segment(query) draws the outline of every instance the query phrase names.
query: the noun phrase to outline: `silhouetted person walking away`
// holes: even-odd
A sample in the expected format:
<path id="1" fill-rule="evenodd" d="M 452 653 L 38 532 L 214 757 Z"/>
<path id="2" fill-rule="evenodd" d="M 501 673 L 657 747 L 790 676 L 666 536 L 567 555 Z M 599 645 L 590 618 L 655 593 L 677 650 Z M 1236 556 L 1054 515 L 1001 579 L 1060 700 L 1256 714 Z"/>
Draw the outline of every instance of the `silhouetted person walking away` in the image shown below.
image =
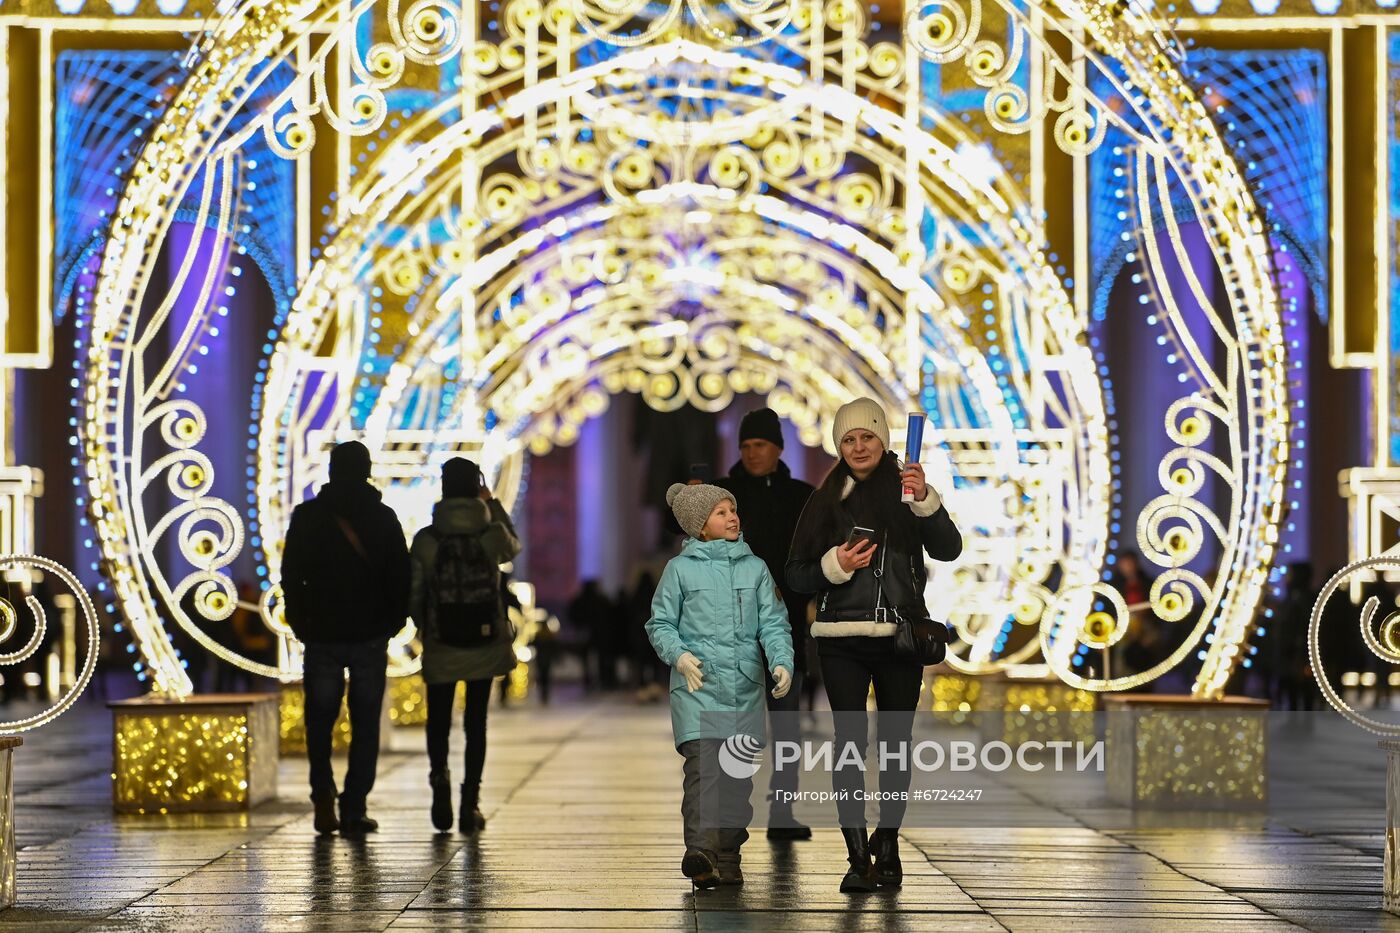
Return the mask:
<path id="1" fill-rule="evenodd" d="M 287 622 L 305 647 L 303 676 L 308 758 L 317 832 L 356 835 L 376 830 L 379 824 L 367 816 L 367 798 L 375 782 L 379 745 L 380 716 L 386 682 L 388 641 L 406 622 L 410 566 L 404 534 L 394 511 L 382 503 L 381 493 L 369 484 L 372 457 L 363 443 L 349 442 L 337 446 L 330 455 L 330 480 L 314 498 L 296 507 L 289 524 L 283 553 L 282 576 Z M 346 692 L 346 670 L 349 674 L 348 705 L 352 734 L 348 768 L 336 818 L 336 787 L 331 763 L 332 731 Z"/>
<path id="2" fill-rule="evenodd" d="M 502 590 L 500 564 L 515 558 L 521 547 L 508 513 L 486 488 L 476 463 L 456 457 L 443 464 L 441 501 L 435 505 L 432 524 L 416 534 L 412 547 L 412 615 L 423 631 L 423 676 L 427 686 L 427 733 L 433 825 L 443 832 L 452 827 L 451 780 L 447 759 L 456 684 L 466 682 L 465 741 L 466 745 L 458 825 L 467 834 L 484 829 L 485 819 L 479 808 L 479 793 L 486 752 L 487 714 L 493 678 L 510 673 L 516 664 L 512 631 Z"/>
<path id="3" fill-rule="evenodd" d="M 649 642 L 645 626 L 651 615 L 651 605 L 656 589 L 656 580 L 649 571 L 643 571 L 638 578 L 636 584 L 624 605 L 625 623 L 627 627 L 629 649 L 632 660 L 634 684 L 638 701 L 649 702 L 659 700 L 667 695 L 666 685 L 669 681 L 669 669 L 656 655 Z"/>

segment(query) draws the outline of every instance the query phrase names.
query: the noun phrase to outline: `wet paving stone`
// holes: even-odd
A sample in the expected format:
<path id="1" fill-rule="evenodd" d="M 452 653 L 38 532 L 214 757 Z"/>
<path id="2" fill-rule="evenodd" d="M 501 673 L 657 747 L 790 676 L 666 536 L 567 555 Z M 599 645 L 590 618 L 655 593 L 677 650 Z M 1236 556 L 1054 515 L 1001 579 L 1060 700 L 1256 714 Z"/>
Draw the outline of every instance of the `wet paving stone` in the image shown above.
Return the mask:
<path id="1" fill-rule="evenodd" d="M 994 787 L 998 826 L 905 827 L 902 836 L 904 887 L 855 897 L 839 893 L 845 853 L 838 831 L 819 828 L 811 841 L 773 846 L 757 831 L 744 849 L 745 886 L 696 892 L 680 873 L 680 760 L 672 746 L 666 709 L 616 700 L 492 711 L 490 752 L 482 802 L 490 826 L 476 839 L 432 830 L 427 809 L 426 759 L 421 731 L 395 730 L 370 805 L 383 830 L 360 841 L 314 834 L 302 759 L 281 762 L 279 798 L 248 814 L 115 817 L 110 810 L 110 724 L 104 708 L 85 704 L 27 742 L 17 762 L 19 906 L 0 914 L 0 931 L 105 931 L 116 933 L 287 931 L 346 933 L 418 930 L 852 931 L 1072 931 L 1076 933 L 1260 933 L 1279 929 L 1400 931 L 1400 920 L 1379 909 L 1384 836 L 1382 771 L 1318 777 L 1316 800 L 1336 802 L 1335 820 L 1299 810 L 1297 819 L 1231 814 L 1185 826 L 1171 815 L 1125 813 L 1089 797 L 1055 809 L 1040 802 L 1032 785 Z M 1353 811 L 1358 793 L 1379 805 L 1380 820 Z"/>

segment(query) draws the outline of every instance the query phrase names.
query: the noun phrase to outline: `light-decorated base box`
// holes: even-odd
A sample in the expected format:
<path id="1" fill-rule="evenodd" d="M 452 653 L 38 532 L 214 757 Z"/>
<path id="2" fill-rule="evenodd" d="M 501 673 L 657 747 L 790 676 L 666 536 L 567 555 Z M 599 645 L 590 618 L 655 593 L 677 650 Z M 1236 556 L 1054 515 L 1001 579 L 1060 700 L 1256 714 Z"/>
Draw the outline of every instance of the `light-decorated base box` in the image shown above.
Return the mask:
<path id="1" fill-rule="evenodd" d="M 0 909 L 12 907 L 16 902 L 16 887 L 17 853 L 15 834 L 13 763 L 15 750 L 24 743 L 19 736 L 5 735 L 0 737 Z"/>
<path id="2" fill-rule="evenodd" d="M 1071 686 L 1053 677 L 1009 677 L 1003 674 L 969 675 L 940 669 L 928 679 L 929 708 L 947 722 L 955 724 L 977 724 L 985 741 L 1004 741 L 1014 746 L 1029 741 L 1064 741 L 1093 743 L 1095 737 L 1094 713 L 1098 707 L 1097 693 Z"/>
<path id="3" fill-rule="evenodd" d="M 1014 747 L 1029 742 L 1065 741 L 1092 744 L 1095 739 L 1094 714 L 1099 696 L 1093 692 L 1073 687 L 1053 677 L 1022 678 L 991 675 L 983 681 L 980 699 L 981 712 L 978 717 L 984 742 L 1003 741 Z"/>
<path id="4" fill-rule="evenodd" d="M 217 812 L 246 810 L 276 796 L 279 753 L 279 696 L 273 693 L 196 695 L 180 700 L 146 697 L 110 703 L 114 728 L 113 804 L 117 813 Z"/>
<path id="5" fill-rule="evenodd" d="M 305 697 L 303 685 L 297 681 L 281 685 L 279 700 L 279 737 L 280 751 L 283 756 L 303 756 L 307 753 L 305 720 Z M 339 713 L 332 731 L 332 752 L 343 753 L 349 749 L 351 733 L 347 706 L 343 698 Z"/>
<path id="6" fill-rule="evenodd" d="M 1115 804 L 1140 808 L 1207 810 L 1247 810 L 1267 807 L 1267 701 L 1240 696 L 1211 700 L 1182 695 L 1108 695 L 1103 698 L 1106 720 L 1107 791 Z"/>
<path id="7" fill-rule="evenodd" d="M 1394 914 L 1400 914 L 1400 851 L 1396 851 L 1400 843 L 1400 740 L 1387 739 L 1377 743 L 1387 754 L 1386 789 L 1386 829 L 1384 854 L 1383 909 Z"/>

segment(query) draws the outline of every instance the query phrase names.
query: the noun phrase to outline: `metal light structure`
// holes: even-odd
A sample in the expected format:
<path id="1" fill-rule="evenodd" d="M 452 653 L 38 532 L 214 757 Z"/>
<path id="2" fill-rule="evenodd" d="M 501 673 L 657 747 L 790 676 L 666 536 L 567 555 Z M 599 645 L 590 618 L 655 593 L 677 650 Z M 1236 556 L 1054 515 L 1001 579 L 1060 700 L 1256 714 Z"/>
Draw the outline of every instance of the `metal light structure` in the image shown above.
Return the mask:
<path id="1" fill-rule="evenodd" d="M 100 632 L 95 609 L 86 590 L 69 569 L 43 556 L 24 554 L 0 554 L 0 575 L 26 574 L 37 570 L 63 583 L 71 592 L 81 613 L 84 638 L 83 664 L 76 673 L 73 682 L 62 687 L 46 707 L 19 719 L 0 721 L 0 735 L 11 735 L 40 727 L 55 719 L 75 703 L 92 679 L 98 661 Z M 21 664 L 32 658 L 46 641 L 49 621 L 43 602 L 30 593 L 25 595 L 25 603 L 35 622 L 27 641 L 18 645 L 8 644 L 19 630 L 18 610 L 6 598 L 0 598 L 0 650 L 0 668 Z"/>
<path id="2" fill-rule="evenodd" d="M 736 392 L 764 391 L 810 442 L 821 442 L 836 407 L 858 393 L 930 412 L 930 469 L 973 546 L 935 591 L 961 637 L 950 661 L 970 673 L 1029 666 L 1090 690 L 1121 690 L 1164 673 L 1212 637 L 1196 691 L 1216 697 L 1235 666 L 1274 554 L 1288 451 L 1283 341 L 1266 237 L 1244 180 L 1180 69 L 1175 43 L 1142 7 L 1125 3 L 908 2 L 897 42 L 877 40 L 866 8 L 851 1 L 505 0 L 493 14 L 477 3 L 359 1 L 350 5 L 274 0 L 229 5 L 190 51 L 188 78 L 145 145 L 116 212 L 97 286 L 80 430 L 88 496 L 108 575 L 158 691 L 189 692 L 161 615 L 229 662 L 272 676 L 295 677 L 300 658 L 271 586 L 260 606 L 282 645 L 277 665 L 253 663 L 208 634 L 232 613 L 238 597 L 226 569 L 245 546 L 245 522 L 199 447 L 209 427 L 184 385 L 200 347 L 216 346 L 217 274 L 193 263 L 199 246 L 223 256 L 249 217 L 240 203 L 241 147 L 257 133 L 279 157 L 304 161 L 319 146 L 348 147 L 362 156 L 336 195 L 335 220 L 272 344 L 255 407 L 255 512 L 270 582 L 289 512 L 323 473 L 328 443 L 361 435 L 390 452 L 389 494 L 430 498 L 434 463 L 461 450 L 479 457 L 507 501 L 518 492 L 524 456 L 570 440 L 619 391 L 637 391 L 649 405 L 722 408 Z M 1107 680 L 1081 676 L 1071 663 L 1080 645 L 1113 644 L 1127 628 L 1121 600 L 1089 626 L 1108 541 L 1111 447 L 1097 365 L 1038 216 L 997 147 L 1047 126 L 1061 150 L 1078 158 L 1100 146 L 1110 125 L 1130 140 L 1132 202 L 1163 319 L 1193 377 L 1163 426 L 1177 445 L 1161 466 L 1162 494 L 1137 519 L 1140 547 L 1161 572 L 1150 598 L 1158 619 L 1192 626 L 1173 657 L 1143 672 Z M 180 202 L 198 185 L 196 244 L 164 294 L 151 272 Z M 981 120 L 956 120 L 926 84 L 931 67 L 954 71 L 985 100 Z M 1186 202 L 1209 238 L 1214 270 L 1196 270 L 1186 258 L 1174 205 Z M 297 78 L 229 133 L 232 117 L 280 64 L 294 64 Z M 1090 92 L 1083 69 L 1106 76 L 1128 104 L 1120 113 Z M 1197 496 L 1212 473 L 1229 485 L 1228 503 L 1212 511 Z M 1216 274 L 1227 284 L 1227 314 L 1205 301 L 1198 283 Z M 1221 556 L 1209 579 L 1185 567 L 1210 544 Z M 1017 623 L 1040 633 L 1009 652 L 999 634 Z M 396 673 L 412 671 L 411 629 L 398 638 Z M 151 511 L 157 483 L 174 496 L 173 509 Z M 194 311 L 172 332 L 177 300 Z M 414 106 L 390 105 L 412 87 Z M 1167 270 L 1185 269 L 1174 292 Z"/>

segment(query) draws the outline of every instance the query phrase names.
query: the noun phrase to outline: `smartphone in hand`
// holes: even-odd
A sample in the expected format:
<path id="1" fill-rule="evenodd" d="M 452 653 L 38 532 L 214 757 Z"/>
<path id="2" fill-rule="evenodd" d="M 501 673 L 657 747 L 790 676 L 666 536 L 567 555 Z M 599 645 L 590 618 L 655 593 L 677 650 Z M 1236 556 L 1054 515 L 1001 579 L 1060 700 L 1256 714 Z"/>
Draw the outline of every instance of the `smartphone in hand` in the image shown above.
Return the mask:
<path id="1" fill-rule="evenodd" d="M 873 541 L 875 534 L 874 530 L 860 526 L 854 526 L 851 531 L 845 543 L 846 548 L 852 547 L 864 541 Z"/>

